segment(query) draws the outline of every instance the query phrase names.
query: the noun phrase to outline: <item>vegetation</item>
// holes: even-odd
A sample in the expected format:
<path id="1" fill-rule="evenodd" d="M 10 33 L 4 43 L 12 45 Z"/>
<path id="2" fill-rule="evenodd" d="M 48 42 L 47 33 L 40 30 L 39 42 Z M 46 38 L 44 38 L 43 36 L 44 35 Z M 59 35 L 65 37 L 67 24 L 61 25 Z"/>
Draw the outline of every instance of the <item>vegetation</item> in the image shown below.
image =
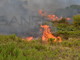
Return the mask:
<path id="1" fill-rule="evenodd" d="M 0 60 L 80 60 L 80 39 L 76 38 L 78 39 L 74 38 L 71 38 L 67 40 L 63 40 L 63 42 L 61 43 L 45 44 L 43 44 L 39 41 L 42 41 L 40 39 L 38 40 L 34 40 L 31 42 L 27 42 L 23 41 L 19 38 L 14 35 L 6 36 L 0 35 Z"/>
<path id="2" fill-rule="evenodd" d="M 56 10 L 55 14 L 58 16 L 64 16 L 65 17 L 66 16 L 72 18 L 73 15 L 80 14 L 80 5 L 71 5 L 67 7 L 61 9 L 61 8 Z"/>
<path id="3" fill-rule="evenodd" d="M 67 39 L 73 37 L 71 38 L 75 37 L 79 37 L 80 35 L 80 15 L 77 15 L 73 16 L 73 23 L 71 24 L 65 19 L 67 18 L 62 18 L 62 20 L 54 22 L 52 22 L 54 26 L 56 26 L 58 31 L 57 32 L 57 33 L 55 34 L 60 35 L 64 38 L 62 39 Z M 53 29 L 54 29 L 54 28 L 53 27 Z"/>
<path id="4" fill-rule="evenodd" d="M 74 21 L 73 23 L 75 27 L 80 27 L 80 15 L 76 15 L 73 17 Z"/>

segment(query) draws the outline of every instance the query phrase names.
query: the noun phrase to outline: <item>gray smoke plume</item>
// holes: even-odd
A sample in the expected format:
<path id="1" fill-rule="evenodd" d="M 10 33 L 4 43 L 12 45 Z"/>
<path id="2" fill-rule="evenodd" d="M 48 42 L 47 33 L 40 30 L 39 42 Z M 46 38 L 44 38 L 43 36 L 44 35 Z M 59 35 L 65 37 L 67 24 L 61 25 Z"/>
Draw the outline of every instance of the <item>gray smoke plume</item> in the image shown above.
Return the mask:
<path id="1" fill-rule="evenodd" d="M 37 13 L 39 9 L 45 10 L 49 12 L 54 12 L 56 9 L 63 8 L 72 4 L 79 4 L 80 2 L 80 0 L 0 0 L 0 34 L 13 34 L 13 33 L 21 35 L 18 33 L 24 34 L 24 33 L 29 35 L 32 34 L 34 35 L 35 34 L 39 31 L 39 29 L 38 31 L 39 26 L 37 26 L 40 21 L 41 20 L 37 21 L 39 19 L 32 19 L 31 16 L 37 16 L 38 14 Z M 32 20 L 30 20 L 31 17 Z"/>

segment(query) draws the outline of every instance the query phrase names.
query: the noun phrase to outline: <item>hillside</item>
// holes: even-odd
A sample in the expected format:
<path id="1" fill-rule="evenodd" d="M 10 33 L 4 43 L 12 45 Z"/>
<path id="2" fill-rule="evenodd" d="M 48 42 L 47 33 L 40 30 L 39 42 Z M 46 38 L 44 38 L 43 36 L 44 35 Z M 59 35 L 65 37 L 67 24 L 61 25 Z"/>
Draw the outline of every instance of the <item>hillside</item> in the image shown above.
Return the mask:
<path id="1" fill-rule="evenodd" d="M 57 11 L 54 13 L 58 16 L 68 17 L 72 17 L 73 15 L 80 14 L 80 5 L 72 5 L 71 6 L 64 8 L 55 10 Z"/>

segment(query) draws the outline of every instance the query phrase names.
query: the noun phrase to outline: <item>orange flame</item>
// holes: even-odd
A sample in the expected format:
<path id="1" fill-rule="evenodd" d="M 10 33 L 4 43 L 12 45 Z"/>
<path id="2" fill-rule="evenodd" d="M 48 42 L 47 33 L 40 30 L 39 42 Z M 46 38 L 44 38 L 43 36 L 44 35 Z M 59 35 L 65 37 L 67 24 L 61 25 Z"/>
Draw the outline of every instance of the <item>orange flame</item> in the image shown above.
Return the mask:
<path id="1" fill-rule="evenodd" d="M 41 29 L 42 27 L 44 29 L 42 37 L 42 41 L 45 42 L 49 42 L 47 41 L 51 38 L 55 40 L 52 42 L 57 42 L 57 40 L 60 40 L 58 42 L 62 42 L 62 41 L 61 37 L 56 37 L 52 34 L 48 25 L 41 25 Z"/>
<path id="2" fill-rule="evenodd" d="M 33 39 L 33 37 L 27 37 L 26 40 L 28 41 L 32 41 Z"/>
<path id="3" fill-rule="evenodd" d="M 28 42 L 33 40 L 33 37 L 25 37 L 27 38 L 22 38 L 23 41 L 28 41 Z"/>
<path id="4" fill-rule="evenodd" d="M 42 16 L 46 16 L 46 12 L 44 12 L 41 10 L 39 10 L 39 14 Z"/>
<path id="5" fill-rule="evenodd" d="M 42 16 L 47 18 L 52 21 L 56 21 L 57 20 L 58 21 L 62 19 L 64 17 L 60 17 L 60 18 L 55 15 L 49 15 L 45 12 L 44 12 L 41 10 L 39 10 L 39 14 Z M 66 20 L 72 20 L 70 18 L 66 18 Z"/>

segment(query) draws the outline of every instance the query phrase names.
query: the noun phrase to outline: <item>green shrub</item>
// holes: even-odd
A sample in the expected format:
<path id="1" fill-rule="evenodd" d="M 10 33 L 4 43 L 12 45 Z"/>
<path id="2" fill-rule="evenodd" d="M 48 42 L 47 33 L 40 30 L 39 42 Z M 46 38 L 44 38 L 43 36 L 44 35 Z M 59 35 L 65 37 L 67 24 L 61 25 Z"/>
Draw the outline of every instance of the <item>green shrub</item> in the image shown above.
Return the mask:
<path id="1" fill-rule="evenodd" d="M 33 42 L 28 42 L 20 41 L 21 39 L 16 36 L 15 35 L 15 39 L 13 35 L 13 38 L 11 34 L 11 36 L 9 35 L 10 36 L 1 35 L 0 38 L 1 38 L 0 41 L 0 60 L 67 60 L 65 59 L 70 60 L 79 60 L 80 58 L 80 48 L 79 50 L 80 44 L 80 39 L 79 38 L 75 39 L 77 38 L 72 38 L 68 40 L 64 40 L 63 38 L 63 42 L 59 43 L 53 43 L 52 45 L 50 44 L 46 44 L 46 45 L 41 43 L 41 42 L 37 40 L 31 41 Z M 8 40 L 7 41 L 7 42 L 4 41 Z M 51 40 L 52 42 L 52 39 Z"/>
<path id="2" fill-rule="evenodd" d="M 80 25 L 80 15 L 77 15 L 73 16 L 74 21 L 74 25 L 75 27 L 79 27 Z"/>

